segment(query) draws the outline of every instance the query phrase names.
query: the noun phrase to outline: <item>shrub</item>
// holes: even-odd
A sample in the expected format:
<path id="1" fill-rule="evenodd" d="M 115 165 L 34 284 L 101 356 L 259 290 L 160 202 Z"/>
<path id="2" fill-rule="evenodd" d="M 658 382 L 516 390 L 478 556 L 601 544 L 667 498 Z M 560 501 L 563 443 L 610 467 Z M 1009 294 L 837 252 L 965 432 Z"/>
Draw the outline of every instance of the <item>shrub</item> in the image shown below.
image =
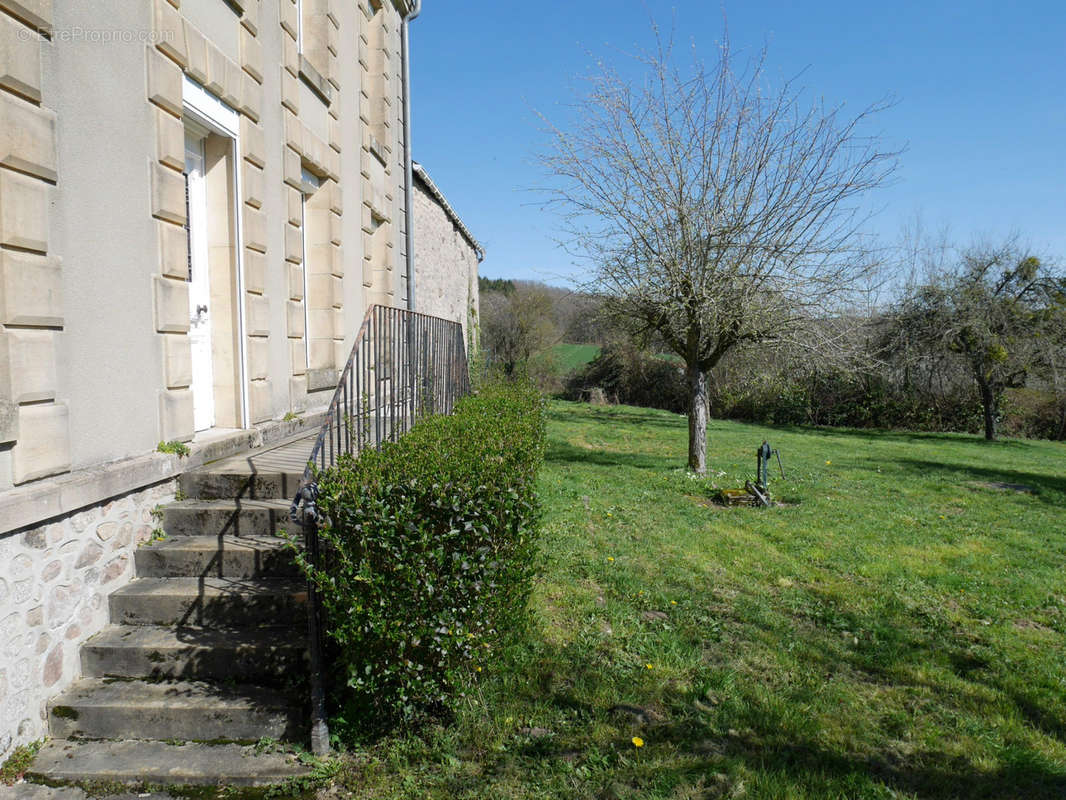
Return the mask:
<path id="1" fill-rule="evenodd" d="M 400 441 L 343 461 L 320 476 L 319 506 L 325 521 L 320 525 L 324 568 L 314 571 L 301 559 L 302 566 L 320 590 L 332 652 L 334 697 L 342 709 L 341 717 L 353 723 L 370 713 L 375 724 L 408 723 L 445 711 L 461 682 L 490 664 L 502 639 L 525 625 L 534 572 L 539 514 L 534 482 L 545 451 L 543 401 L 529 385 L 497 383 L 459 402 L 453 415 L 427 418 Z"/>
<path id="2" fill-rule="evenodd" d="M 680 413 L 687 412 L 688 397 L 683 368 L 680 362 L 670 355 L 646 353 L 631 343 L 605 345 L 598 357 L 568 379 L 564 393 L 566 399 L 579 400 L 588 399 L 590 390 L 601 389 L 611 402 L 662 409 Z"/>
<path id="3" fill-rule="evenodd" d="M 1003 435 L 1058 440 L 1066 439 L 1066 398 L 1048 389 L 1026 387 L 1007 391 L 1003 406 L 1003 417 L 1001 429 Z"/>

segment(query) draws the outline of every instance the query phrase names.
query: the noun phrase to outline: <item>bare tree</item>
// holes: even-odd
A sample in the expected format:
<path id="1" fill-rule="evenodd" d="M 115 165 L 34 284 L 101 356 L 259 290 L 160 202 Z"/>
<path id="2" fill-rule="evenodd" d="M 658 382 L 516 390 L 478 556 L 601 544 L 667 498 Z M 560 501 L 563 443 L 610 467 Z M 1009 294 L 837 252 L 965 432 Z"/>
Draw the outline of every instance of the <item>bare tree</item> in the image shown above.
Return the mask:
<path id="1" fill-rule="evenodd" d="M 994 441 L 1002 398 L 1007 389 L 1023 387 L 1037 373 L 1056 384 L 1066 342 L 1066 277 L 1022 247 L 1015 236 L 997 244 L 979 244 L 962 251 L 954 265 L 930 270 L 922 282 L 908 288 L 895 311 L 892 333 L 897 351 L 911 354 L 910 358 L 937 358 L 959 363 L 967 370 L 978 389 L 983 410 L 985 438 Z"/>
<path id="2" fill-rule="evenodd" d="M 509 292 L 490 291 L 482 294 L 480 300 L 482 345 L 491 363 L 501 366 L 507 376 L 513 375 L 517 366 L 528 362 L 531 357 L 544 352 L 557 343 L 559 337 L 552 313 L 552 297 L 542 288 L 531 284 L 513 283 Z"/>
<path id="3" fill-rule="evenodd" d="M 888 105 L 882 101 L 848 117 L 840 109 L 804 103 L 802 90 L 792 80 L 772 89 L 764 73 L 765 51 L 737 72 L 727 40 L 720 45 L 716 62 L 709 68 L 697 59 L 684 71 L 674 66 L 673 45 L 656 31 L 656 51 L 635 57 L 645 75 L 634 84 L 611 66 L 601 64 L 577 104 L 578 123 L 567 131 L 549 124 L 553 146 L 539 158 L 552 179 L 548 204 L 562 210 L 571 251 L 591 264 L 589 288 L 605 298 L 605 306 L 635 334 L 655 333 L 685 361 L 689 395 L 689 468 L 702 475 L 706 470 L 707 377 L 727 352 L 739 345 L 787 338 L 797 324 L 837 314 L 868 270 L 857 235 L 868 215 L 862 210 L 861 195 L 886 181 L 895 168 L 898 152 L 888 152 L 863 132 L 869 120 Z M 812 326 L 828 333 L 840 327 L 828 324 Z"/>

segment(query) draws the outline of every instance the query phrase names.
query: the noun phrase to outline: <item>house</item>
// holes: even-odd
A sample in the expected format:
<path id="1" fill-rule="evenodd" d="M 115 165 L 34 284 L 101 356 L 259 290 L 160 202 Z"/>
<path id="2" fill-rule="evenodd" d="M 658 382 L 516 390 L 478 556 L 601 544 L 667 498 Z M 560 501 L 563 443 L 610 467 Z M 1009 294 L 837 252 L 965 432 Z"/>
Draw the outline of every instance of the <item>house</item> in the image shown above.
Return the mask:
<path id="1" fill-rule="evenodd" d="M 165 510 L 180 495 L 179 478 L 210 462 L 318 430 L 367 309 L 376 304 L 443 315 L 466 326 L 477 310 L 476 242 L 421 170 L 417 181 L 410 156 L 407 25 L 420 12 L 420 0 L 106 0 L 83 2 L 0 0 L 0 756 L 49 732 L 49 703 L 83 677 L 82 646 L 112 622 L 115 595 L 137 577 L 137 547 L 166 532 Z M 423 257 L 411 268 L 418 240 L 452 225 L 469 251 L 447 263 Z M 435 211 L 425 232 L 415 223 L 423 205 Z"/>

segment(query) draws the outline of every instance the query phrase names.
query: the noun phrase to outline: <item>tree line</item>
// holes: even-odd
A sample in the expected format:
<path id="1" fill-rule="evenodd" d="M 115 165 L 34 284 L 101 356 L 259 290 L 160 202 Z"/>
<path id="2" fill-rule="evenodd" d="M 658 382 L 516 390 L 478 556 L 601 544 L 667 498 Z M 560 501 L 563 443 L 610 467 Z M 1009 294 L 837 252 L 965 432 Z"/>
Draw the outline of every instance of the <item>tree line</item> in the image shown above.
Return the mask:
<path id="1" fill-rule="evenodd" d="M 708 381 L 707 412 L 714 417 L 775 424 L 819 425 L 981 433 L 990 440 L 1006 435 L 1066 440 L 1066 278 L 1056 266 L 1031 254 L 1015 237 L 996 244 L 977 244 L 957 249 L 942 243 L 927 246 L 907 268 L 911 274 L 889 300 L 867 311 L 840 318 L 811 318 L 797 328 L 797 339 L 834 340 L 831 356 L 798 341 L 752 344 L 739 347 L 724 356 Z M 616 319 L 602 296 L 525 281 L 507 281 L 508 286 L 482 284 L 482 338 L 487 360 L 507 373 L 530 372 L 550 394 L 586 401 L 594 391 L 611 401 L 662 408 L 688 414 L 690 401 L 682 361 L 655 335 L 638 336 Z M 561 342 L 597 344 L 601 354 L 591 363 L 565 376 L 552 361 L 553 348 Z"/>
<path id="2" fill-rule="evenodd" d="M 706 472 L 708 413 L 733 393 L 735 403 L 765 404 L 752 396 L 752 387 L 769 386 L 779 412 L 791 397 L 808 412 L 851 424 L 929 423 L 934 407 L 945 427 L 968 427 L 967 402 L 975 392 L 984 436 L 995 439 L 1007 395 L 1041 381 L 1055 393 L 1061 379 L 1066 311 L 1066 280 L 1056 264 L 1031 252 L 1016 238 L 962 248 L 918 249 L 921 265 L 896 286 L 890 303 L 870 303 L 870 294 L 886 276 L 885 254 L 869 236 L 870 194 L 892 181 L 904 149 L 885 144 L 874 128 L 892 101 L 878 100 L 855 113 L 814 100 L 795 81 L 770 78 L 765 51 L 743 63 L 735 58 L 725 35 L 708 66 L 691 47 L 692 61 L 678 64 L 672 39 L 653 26 L 654 46 L 621 71 L 607 60 L 598 61 L 569 108 L 576 113 L 563 125 L 542 117 L 549 141 L 539 158 L 546 176 L 546 207 L 557 211 L 570 253 L 588 267 L 588 277 L 580 294 L 624 341 L 601 356 L 635 376 L 651 376 L 670 396 L 680 370 L 689 425 L 688 467 L 699 475 Z M 490 356 L 510 374 L 552 335 L 550 293 L 515 287 L 513 291 L 488 291 L 483 300 L 483 328 Z M 642 362 L 641 354 L 672 353 L 674 366 Z M 607 382 L 607 373 L 584 377 Z"/>

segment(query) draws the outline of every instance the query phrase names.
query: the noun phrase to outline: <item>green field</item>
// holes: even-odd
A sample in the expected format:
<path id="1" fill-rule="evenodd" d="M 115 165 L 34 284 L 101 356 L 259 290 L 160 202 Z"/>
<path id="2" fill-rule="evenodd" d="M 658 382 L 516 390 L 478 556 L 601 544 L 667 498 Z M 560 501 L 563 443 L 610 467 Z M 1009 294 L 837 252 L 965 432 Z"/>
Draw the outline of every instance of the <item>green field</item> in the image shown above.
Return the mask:
<path id="1" fill-rule="evenodd" d="M 560 375 L 566 375 L 584 366 L 594 360 L 600 353 L 599 345 L 560 343 L 551 350 Z"/>
<path id="2" fill-rule="evenodd" d="M 1066 798 L 1066 446 L 1050 442 L 1006 441 L 990 444 L 970 436 L 771 428 L 714 421 L 709 439 L 713 478 L 699 481 L 685 473 L 686 420 L 670 413 L 623 407 L 605 408 L 558 402 L 551 404 L 548 459 L 541 478 L 545 517 L 544 565 L 535 595 L 535 626 L 529 642 L 507 652 L 500 672 L 476 676 L 452 724 L 378 743 L 348 758 L 339 780 L 356 798 Z M 713 486 L 736 487 L 753 474 L 755 449 L 764 438 L 780 448 L 788 477 L 770 483 L 782 507 L 723 509 L 707 502 Z"/>

